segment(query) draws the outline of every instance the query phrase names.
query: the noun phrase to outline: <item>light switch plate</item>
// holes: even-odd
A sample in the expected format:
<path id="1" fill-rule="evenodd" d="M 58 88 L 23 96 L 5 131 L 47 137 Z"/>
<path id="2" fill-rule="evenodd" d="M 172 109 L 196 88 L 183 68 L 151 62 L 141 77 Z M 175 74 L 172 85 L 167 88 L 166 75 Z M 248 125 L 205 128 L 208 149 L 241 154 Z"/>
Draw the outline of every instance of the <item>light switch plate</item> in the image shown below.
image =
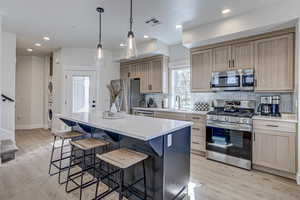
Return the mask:
<path id="1" fill-rule="evenodd" d="M 173 146 L 172 145 L 172 136 L 170 133 L 167 137 L 167 147 Z"/>

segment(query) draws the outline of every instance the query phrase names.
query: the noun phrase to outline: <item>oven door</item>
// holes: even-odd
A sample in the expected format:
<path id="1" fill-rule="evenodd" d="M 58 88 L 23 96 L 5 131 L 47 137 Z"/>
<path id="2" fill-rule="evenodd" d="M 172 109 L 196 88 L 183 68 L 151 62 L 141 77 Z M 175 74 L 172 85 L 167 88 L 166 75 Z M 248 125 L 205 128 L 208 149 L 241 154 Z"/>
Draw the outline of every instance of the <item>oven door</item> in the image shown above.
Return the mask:
<path id="1" fill-rule="evenodd" d="M 247 131 L 235 130 L 207 126 L 206 129 L 206 147 L 208 151 L 216 152 L 221 154 L 225 154 L 230 156 L 247 160 L 251 161 L 252 159 L 252 133 Z"/>
<path id="2" fill-rule="evenodd" d="M 235 73 L 221 73 L 215 72 L 212 77 L 211 86 L 212 90 L 230 90 L 228 91 L 235 90 L 240 90 L 241 84 L 241 77 L 239 74 Z"/>

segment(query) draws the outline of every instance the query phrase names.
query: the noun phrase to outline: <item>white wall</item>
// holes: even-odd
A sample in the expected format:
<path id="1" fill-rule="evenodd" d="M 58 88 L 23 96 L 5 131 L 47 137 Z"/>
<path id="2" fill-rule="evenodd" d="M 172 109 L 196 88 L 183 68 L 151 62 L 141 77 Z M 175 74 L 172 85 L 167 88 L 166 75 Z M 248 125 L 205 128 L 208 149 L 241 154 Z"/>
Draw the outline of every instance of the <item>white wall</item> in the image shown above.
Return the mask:
<path id="1" fill-rule="evenodd" d="M 30 56 L 21 56 L 17 58 L 16 81 L 16 129 L 23 129 L 44 128 L 44 95 L 45 89 L 44 84 L 44 65 L 45 63 L 44 58 L 40 57 Z"/>
<path id="2" fill-rule="evenodd" d="M 64 96 L 64 79 L 63 74 L 66 69 L 71 70 L 84 70 L 87 68 L 96 70 L 97 76 L 97 93 L 96 106 L 98 110 L 104 110 L 108 109 L 109 103 L 109 93 L 106 86 L 111 80 L 120 78 L 119 70 L 119 66 L 114 63 L 112 53 L 106 50 L 104 52 L 104 58 L 102 63 L 98 64 L 96 58 L 96 49 L 72 48 L 62 48 L 54 53 L 54 63 L 53 86 L 54 84 L 53 110 L 54 114 L 60 113 L 65 111 Z M 64 128 L 63 124 L 56 118 L 53 123 L 53 130 L 59 130 Z"/>
<path id="3" fill-rule="evenodd" d="M 11 98 L 15 100 L 15 82 L 16 60 L 16 35 L 12 33 L 2 32 L 2 55 L 1 84 L 2 88 L 0 92 Z M 15 139 L 15 102 L 4 101 L 6 102 L 1 101 L 1 123 L 1 127 L 6 133 L 8 137 L 14 141 Z"/>

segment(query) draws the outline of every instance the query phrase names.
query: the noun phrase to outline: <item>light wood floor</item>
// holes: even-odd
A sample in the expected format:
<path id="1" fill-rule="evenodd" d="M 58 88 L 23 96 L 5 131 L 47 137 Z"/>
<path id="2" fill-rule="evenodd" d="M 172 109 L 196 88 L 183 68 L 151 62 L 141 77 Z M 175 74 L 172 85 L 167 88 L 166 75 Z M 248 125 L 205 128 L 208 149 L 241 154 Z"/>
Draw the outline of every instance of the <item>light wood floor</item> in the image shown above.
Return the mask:
<path id="1" fill-rule="evenodd" d="M 190 200 L 284 200 L 300 200 L 300 186 L 296 185 L 295 181 L 255 171 L 248 171 L 207 160 L 203 157 L 192 154 L 191 169 Z M 52 139 L 51 135 L 48 131 L 40 130 L 31 130 L 29 131 L 17 131 L 16 136 L 17 144 L 20 150 L 18 151 L 16 160 L 3 164 L 0 169 L 0 200 L 78 200 L 78 192 L 74 192 L 70 194 L 64 193 L 64 186 L 57 185 L 57 177 L 48 177 L 48 166 Z M 84 192 L 84 199 L 91 199 L 95 188 L 91 188 Z M 113 200 L 117 200 L 117 194 L 112 194 L 108 199 Z"/>

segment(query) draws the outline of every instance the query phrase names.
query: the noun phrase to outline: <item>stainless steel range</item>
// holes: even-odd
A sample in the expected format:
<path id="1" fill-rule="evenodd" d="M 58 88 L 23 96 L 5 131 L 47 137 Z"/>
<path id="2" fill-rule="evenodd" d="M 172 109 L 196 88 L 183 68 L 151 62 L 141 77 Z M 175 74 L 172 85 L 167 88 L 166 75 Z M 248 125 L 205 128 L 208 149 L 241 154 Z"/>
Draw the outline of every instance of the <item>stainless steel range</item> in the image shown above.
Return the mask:
<path id="1" fill-rule="evenodd" d="M 215 105 L 215 109 L 207 114 L 206 135 L 206 140 L 207 158 L 210 159 L 247 169 L 251 170 L 252 160 L 252 131 L 253 127 L 252 118 L 254 114 L 255 108 L 255 101 L 238 101 L 216 100 Z"/>

